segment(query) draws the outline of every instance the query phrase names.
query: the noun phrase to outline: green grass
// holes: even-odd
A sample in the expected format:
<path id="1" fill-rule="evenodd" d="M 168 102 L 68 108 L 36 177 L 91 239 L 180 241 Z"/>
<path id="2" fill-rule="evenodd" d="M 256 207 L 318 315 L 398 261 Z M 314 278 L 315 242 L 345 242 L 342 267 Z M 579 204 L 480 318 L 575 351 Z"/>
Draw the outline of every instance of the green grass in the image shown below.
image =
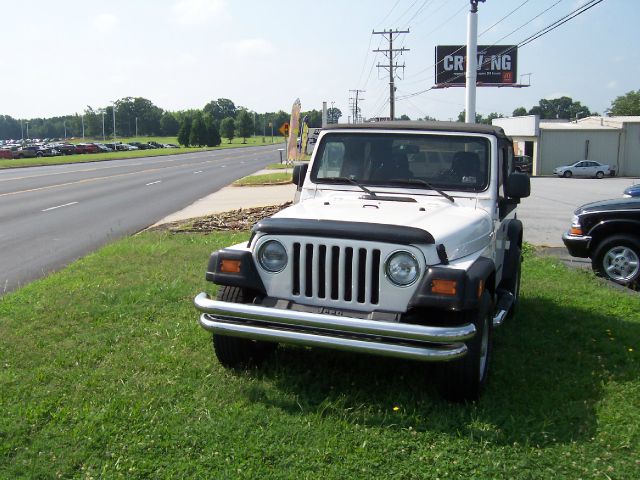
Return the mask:
<path id="1" fill-rule="evenodd" d="M 315 349 L 283 348 L 261 370 L 237 373 L 223 369 L 213 357 L 209 335 L 199 327 L 192 299 L 201 289 L 214 290 L 203 278 L 209 251 L 247 239 L 247 234 L 174 235 L 147 233 L 112 244 L 61 271 L 0 298 L 0 478 L 421 478 L 536 479 L 561 478 L 636 479 L 640 468 L 640 303 L 637 295 L 610 288 L 587 272 L 571 271 L 552 260 L 526 257 L 519 314 L 496 332 L 494 366 L 486 394 L 474 405 L 453 405 L 440 400 L 429 380 L 433 367 L 416 363 Z"/>
<path id="2" fill-rule="evenodd" d="M 267 174 L 252 175 L 236 180 L 232 185 L 241 186 L 270 185 L 286 184 L 291 183 L 292 175 L 290 172 L 279 172 Z"/>
<path id="3" fill-rule="evenodd" d="M 157 149 L 89 154 L 69 155 L 51 157 L 29 158 L 8 160 L 10 159 L 0 159 L 0 169 L 8 168 L 75 163 L 92 162 L 130 158 L 134 158 L 169 155 L 196 152 L 208 150 L 214 150 L 252 146 L 268 145 L 262 142 L 262 137 L 247 138 L 247 143 L 243 143 L 243 139 L 235 139 L 230 144 L 224 139 L 219 147 L 207 148 L 202 148 L 192 147 L 186 148 L 182 147 L 174 149 Z M 117 138 L 118 142 L 126 143 L 130 141 L 137 141 L 141 142 L 156 141 L 160 143 L 170 143 L 177 144 L 175 137 L 135 137 L 131 138 Z M 71 143 L 83 143 L 82 139 L 73 139 Z M 85 142 L 91 142 L 91 139 L 86 139 Z M 100 143 L 102 140 L 94 140 Z M 109 138 L 105 142 L 110 143 Z"/>
<path id="4" fill-rule="evenodd" d="M 265 167 L 265 169 L 274 170 L 281 170 L 292 169 L 292 165 L 291 164 L 283 163 L 273 163 L 275 164 L 270 164 Z"/>

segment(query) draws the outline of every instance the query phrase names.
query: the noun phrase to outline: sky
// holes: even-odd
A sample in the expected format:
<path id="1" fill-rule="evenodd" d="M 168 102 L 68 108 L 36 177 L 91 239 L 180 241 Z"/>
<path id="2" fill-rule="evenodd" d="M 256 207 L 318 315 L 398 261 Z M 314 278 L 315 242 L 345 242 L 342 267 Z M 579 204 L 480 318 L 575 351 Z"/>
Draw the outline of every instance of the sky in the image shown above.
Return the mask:
<path id="1" fill-rule="evenodd" d="M 323 100 L 343 111 L 342 123 L 350 118 L 350 90 L 362 90 L 359 103 L 363 117 L 388 116 L 388 72 L 375 66 L 388 60 L 371 50 L 388 48 L 382 35 L 372 35 L 372 30 L 410 30 L 398 37 L 393 47 L 410 49 L 396 59 L 406 66 L 396 81 L 396 116 L 405 114 L 414 119 L 429 116 L 442 120 L 456 119 L 465 104 L 464 88 L 433 89 L 405 99 L 401 97 L 427 90 L 434 84 L 435 45 L 465 45 L 469 0 L 324 0 L 320 1 L 258 0 L 3 0 L 1 11 L 0 48 L 4 73 L 0 78 L 0 114 L 24 119 L 82 113 L 88 105 L 97 110 L 122 97 L 145 97 L 163 109 L 172 111 L 203 107 L 207 102 L 222 97 L 258 113 L 290 109 L 294 99 L 300 98 L 303 110 L 321 109 Z M 476 112 L 485 115 L 495 112 L 508 116 L 516 107 L 532 108 L 542 98 L 570 97 L 602 115 L 616 97 L 640 88 L 639 5 L 638 0 L 605 0 L 583 14 L 518 50 L 518 73 L 529 88 L 478 88 Z M 512 45 L 521 41 L 588 1 L 584 0 L 489 0 L 479 5 L 478 20 L 479 45 Z"/>

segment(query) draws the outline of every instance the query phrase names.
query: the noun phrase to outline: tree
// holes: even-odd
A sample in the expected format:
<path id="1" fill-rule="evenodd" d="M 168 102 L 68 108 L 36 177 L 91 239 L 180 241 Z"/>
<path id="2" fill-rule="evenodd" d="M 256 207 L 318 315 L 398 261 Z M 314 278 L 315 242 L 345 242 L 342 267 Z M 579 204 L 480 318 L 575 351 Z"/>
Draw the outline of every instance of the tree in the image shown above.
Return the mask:
<path id="1" fill-rule="evenodd" d="M 186 147 L 189 147 L 190 143 L 191 118 L 191 117 L 185 115 L 182 119 L 177 138 L 178 143 Z"/>
<path id="2" fill-rule="evenodd" d="M 211 147 L 217 146 L 221 144 L 221 139 L 217 123 L 209 114 L 203 114 L 203 120 L 205 125 L 206 133 L 206 137 L 205 142 L 206 146 Z"/>
<path id="3" fill-rule="evenodd" d="M 564 96 L 556 99 L 541 99 L 538 106 L 532 107 L 529 111 L 529 115 L 539 115 L 541 119 L 564 119 L 569 120 L 578 116 L 585 117 L 591 115 L 590 111 L 586 106 L 582 106 L 580 102 L 574 102 L 570 97 Z"/>
<path id="4" fill-rule="evenodd" d="M 176 117 L 174 113 L 166 111 L 162 115 L 160 121 L 160 131 L 162 135 L 169 136 L 173 136 L 177 135 L 180 127 L 180 123 Z"/>
<path id="5" fill-rule="evenodd" d="M 526 108 L 522 107 L 518 107 L 513 111 L 512 116 L 516 117 L 517 116 L 525 116 L 528 114 Z"/>
<path id="6" fill-rule="evenodd" d="M 207 132 L 206 127 L 201 114 L 197 114 L 192 120 L 191 125 L 189 136 L 189 144 L 193 146 L 199 146 L 206 145 L 206 140 Z"/>
<path id="7" fill-rule="evenodd" d="M 407 121 L 411 120 L 410 117 L 405 114 L 404 114 L 400 116 L 399 120 L 403 121 Z"/>
<path id="8" fill-rule="evenodd" d="M 235 118 L 237 109 L 233 101 L 224 98 L 220 98 L 217 100 L 213 100 L 205 105 L 203 108 L 203 113 L 209 114 L 216 121 L 220 122 L 224 119 L 228 117 Z"/>
<path id="9" fill-rule="evenodd" d="M 334 124 L 338 123 L 339 118 L 342 116 L 342 112 L 337 108 L 333 107 L 327 109 L 327 122 L 330 124 Z"/>
<path id="10" fill-rule="evenodd" d="M 428 116 L 430 115 L 425 115 L 425 117 L 418 120 L 427 121 L 435 121 L 438 120 L 434 117 Z"/>
<path id="11" fill-rule="evenodd" d="M 246 139 L 250 136 L 253 128 L 253 120 L 249 114 L 246 110 L 241 110 L 237 115 L 235 122 L 235 127 L 239 137 L 243 137 L 243 143 L 246 143 Z"/>
<path id="12" fill-rule="evenodd" d="M 223 137 L 227 138 L 229 144 L 233 140 L 235 133 L 235 122 L 233 118 L 229 117 L 223 119 L 220 125 L 220 132 Z"/>
<path id="13" fill-rule="evenodd" d="M 310 128 L 322 128 L 322 112 L 319 110 L 310 110 L 312 111 L 302 112 L 301 115 L 301 119 L 307 117 L 308 124 Z"/>
<path id="14" fill-rule="evenodd" d="M 636 116 L 640 115 L 640 89 L 636 91 L 631 91 L 621 96 L 616 97 L 616 99 L 612 101 L 611 106 L 605 113 L 609 116 Z"/>

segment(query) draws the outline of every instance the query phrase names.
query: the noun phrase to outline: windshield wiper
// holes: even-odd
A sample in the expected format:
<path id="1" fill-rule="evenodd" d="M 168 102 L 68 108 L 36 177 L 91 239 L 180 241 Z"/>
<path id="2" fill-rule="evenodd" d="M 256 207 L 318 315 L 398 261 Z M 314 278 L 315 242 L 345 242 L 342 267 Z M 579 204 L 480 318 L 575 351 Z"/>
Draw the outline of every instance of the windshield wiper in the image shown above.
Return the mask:
<path id="1" fill-rule="evenodd" d="M 388 182 L 398 183 L 415 184 L 420 184 L 425 186 L 430 189 L 435 191 L 453 203 L 455 203 L 454 197 L 435 187 L 428 182 L 421 179 L 393 179 Z"/>
<path id="2" fill-rule="evenodd" d="M 326 177 L 318 180 L 327 181 L 340 181 L 347 182 L 354 185 L 358 187 L 370 196 L 370 197 L 375 198 L 377 197 L 377 194 L 364 186 L 358 182 L 350 178 L 346 177 Z"/>

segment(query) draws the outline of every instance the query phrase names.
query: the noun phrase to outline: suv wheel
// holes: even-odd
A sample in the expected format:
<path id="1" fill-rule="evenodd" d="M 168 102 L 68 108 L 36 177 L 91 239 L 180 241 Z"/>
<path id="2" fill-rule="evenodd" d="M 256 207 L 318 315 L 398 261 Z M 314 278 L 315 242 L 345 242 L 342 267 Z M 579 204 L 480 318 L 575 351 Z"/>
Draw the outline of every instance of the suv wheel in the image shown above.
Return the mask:
<path id="1" fill-rule="evenodd" d="M 465 316 L 467 321 L 472 321 L 476 328 L 476 335 L 467 343 L 468 351 L 466 356 L 458 360 L 443 364 L 440 373 L 439 386 L 442 396 L 448 400 L 460 402 L 465 401 L 473 401 L 478 399 L 486 383 L 489 370 L 489 366 L 492 355 L 492 339 L 493 329 L 492 325 L 493 303 L 489 291 L 484 291 L 478 308 L 474 310 L 463 312 L 459 315 Z"/>
<path id="2" fill-rule="evenodd" d="M 596 273 L 617 283 L 623 285 L 631 285 L 637 283 L 640 278 L 640 240 L 635 237 L 627 235 L 617 235 L 605 239 L 598 245 L 592 258 L 592 267 Z"/>
<path id="3" fill-rule="evenodd" d="M 224 366 L 230 368 L 245 368 L 251 365 L 260 366 L 277 347 L 277 343 L 264 342 L 235 337 L 213 334 L 212 338 L 214 350 L 218 361 Z M 250 290 L 237 287 L 224 286 L 219 288 L 217 299 L 223 301 L 235 303 L 252 303 L 256 296 L 256 294 Z"/>

